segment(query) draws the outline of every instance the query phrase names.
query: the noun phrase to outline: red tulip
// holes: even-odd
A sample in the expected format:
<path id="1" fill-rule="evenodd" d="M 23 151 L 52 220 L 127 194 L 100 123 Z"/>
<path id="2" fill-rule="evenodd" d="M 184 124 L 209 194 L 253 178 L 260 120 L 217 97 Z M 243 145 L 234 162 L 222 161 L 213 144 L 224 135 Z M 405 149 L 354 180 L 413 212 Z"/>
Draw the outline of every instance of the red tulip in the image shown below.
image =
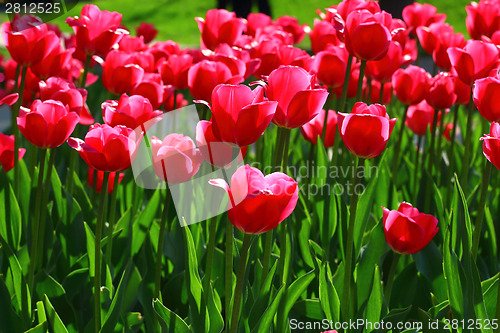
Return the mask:
<path id="1" fill-rule="evenodd" d="M 457 99 L 455 103 L 456 104 L 465 105 L 469 103 L 470 101 L 472 87 L 466 84 L 461 80 L 457 77 L 456 76 L 454 81 L 455 85 L 455 94 L 457 95 Z M 475 83 L 477 84 L 477 80 Z"/>
<path id="2" fill-rule="evenodd" d="M 150 23 L 141 22 L 141 23 L 136 29 L 136 35 L 140 37 L 143 37 L 144 41 L 144 43 L 148 44 L 149 43 L 155 38 L 159 31 L 155 28 L 154 24 Z"/>
<path id="3" fill-rule="evenodd" d="M 221 168 L 231 164 L 234 155 L 233 154 L 235 148 L 231 145 L 220 141 L 213 133 L 213 126 L 211 121 L 201 120 L 196 127 L 196 143 L 205 161 L 213 165 Z M 238 163 L 241 163 L 247 152 L 247 146 L 240 148 L 238 156 L 239 156 Z"/>
<path id="4" fill-rule="evenodd" d="M 339 134 L 347 148 L 350 152 L 359 157 L 368 159 L 376 157 L 382 153 L 391 134 L 397 119 L 390 119 L 386 112 L 385 106 L 378 104 L 369 105 L 358 101 L 354 106 L 350 114 L 338 113 L 338 122 Z"/>
<path id="5" fill-rule="evenodd" d="M 60 76 L 62 72 L 64 67 L 68 65 L 71 59 L 71 56 L 75 49 L 64 50 L 61 45 L 59 37 L 54 34 L 48 34 L 46 38 L 50 42 L 48 42 L 46 51 L 44 57 L 38 62 L 34 64 L 30 67 L 33 73 L 41 79 L 44 80 L 52 76 Z"/>
<path id="6" fill-rule="evenodd" d="M 198 171 L 203 159 L 199 151 L 193 141 L 188 137 L 181 134 L 173 133 L 166 136 L 163 141 L 155 137 L 151 137 L 151 143 L 153 155 L 153 167 L 158 177 L 170 184 L 177 184 L 185 182 L 192 178 Z"/>
<path id="7" fill-rule="evenodd" d="M 443 109 L 450 108 L 456 101 L 457 97 L 454 91 L 455 90 L 454 83 L 454 78 L 448 73 L 441 72 L 429 80 L 429 84 L 427 87 L 426 92 L 425 99 L 429 105 L 436 109 Z"/>
<path id="8" fill-rule="evenodd" d="M 443 135 L 447 141 L 451 141 L 451 136 L 453 128 L 453 123 L 448 123 L 445 127 L 443 134 Z"/>
<path id="9" fill-rule="evenodd" d="M 314 53 L 317 53 L 326 49 L 330 45 L 337 46 L 341 43 L 337 35 L 337 31 L 332 23 L 315 19 L 314 22 L 314 26 L 309 35 L 311 42 L 311 48 Z"/>
<path id="10" fill-rule="evenodd" d="M 405 121 L 406 126 L 416 134 L 420 136 L 426 135 L 428 127 L 432 126 L 434 115 L 435 110 L 424 100 L 419 103 L 408 107 L 406 122 Z"/>
<path id="11" fill-rule="evenodd" d="M 86 135 L 84 140 L 70 137 L 68 140 L 70 147 L 78 151 L 78 152 L 87 165 L 95 169 L 107 172 L 115 172 L 122 171 L 130 167 L 132 159 L 135 156 L 137 145 L 135 133 L 133 130 L 121 125 L 113 127 L 106 124 L 102 125 L 97 123 L 89 127 L 89 131 Z"/>
<path id="12" fill-rule="evenodd" d="M 385 56 L 378 60 L 368 61 L 366 65 L 366 76 L 372 79 L 383 83 L 391 81 L 392 76 L 397 69 L 399 69 L 403 61 L 402 49 L 399 43 L 394 41 L 390 41 L 390 44 L 387 52 Z"/>
<path id="13" fill-rule="evenodd" d="M 166 97 L 165 99 L 164 108 L 165 111 L 171 111 L 175 109 L 179 109 L 188 105 L 188 101 L 185 99 L 183 94 L 181 93 L 176 93 L 173 89 L 170 91 L 167 90 L 165 93 Z M 166 86 L 169 87 L 173 87 L 171 86 Z M 175 105 L 174 103 L 175 100 Z"/>
<path id="14" fill-rule="evenodd" d="M 473 40 L 469 40 L 463 49 L 454 47 L 447 50 L 453 67 L 456 71 L 459 78 L 465 83 L 469 85 L 472 85 L 474 81 L 487 76 L 489 72 L 497 66 L 499 59 L 499 52 L 497 48 L 494 44 Z"/>
<path id="15" fill-rule="evenodd" d="M 285 15 L 277 18 L 274 24 L 280 27 L 285 31 L 293 35 L 293 43 L 295 44 L 301 42 L 305 35 L 305 30 L 304 30 L 307 25 L 303 25 L 301 26 L 297 18 L 292 16 Z"/>
<path id="16" fill-rule="evenodd" d="M 124 93 L 118 101 L 114 100 L 109 100 L 103 103 L 102 104 L 103 119 L 106 124 L 112 127 L 119 125 L 125 126 L 131 129 L 135 129 L 143 125 L 150 120 L 154 118 L 162 115 L 162 111 L 158 110 L 153 111 L 153 107 L 147 98 L 139 95 L 128 96 Z"/>
<path id="17" fill-rule="evenodd" d="M 500 30 L 500 9 L 498 6 L 498 2 L 494 1 L 479 1 L 479 3 L 475 2 L 472 2 L 465 7 L 467 13 L 466 22 L 466 27 L 471 38 L 480 40 L 482 36 L 492 37 L 493 33 Z"/>
<path id="18" fill-rule="evenodd" d="M 348 58 L 349 55 L 344 46 L 329 46 L 327 50 L 321 51 L 316 55 L 313 67 L 319 81 L 331 88 L 335 88 L 343 85 L 344 81 Z"/>
<path id="19" fill-rule="evenodd" d="M 325 112 L 326 112 L 323 108 L 315 118 L 301 127 L 301 132 L 304 138 L 315 145 L 317 144 L 318 137 L 322 135 L 324 124 Z M 333 110 L 329 110 L 328 114 L 327 125 L 324 143 L 324 148 L 332 147 L 334 144 L 336 128 L 337 128 L 337 113 Z"/>
<path id="20" fill-rule="evenodd" d="M 498 169 L 500 169 L 500 124 L 497 122 L 492 122 L 490 129 L 490 135 L 485 135 L 479 140 L 483 141 L 483 152 L 487 159 Z"/>
<path id="21" fill-rule="evenodd" d="M 413 254 L 423 249 L 432 239 L 436 234 L 438 230 L 438 220 L 432 215 L 421 213 L 409 203 L 402 202 L 397 210 L 389 210 L 383 207 L 383 218 L 385 237 L 388 244 L 393 251 L 403 254 Z"/>
<path id="22" fill-rule="evenodd" d="M 89 187 L 94 188 L 97 193 L 101 193 L 102 189 L 103 182 L 104 176 L 104 171 L 96 170 L 92 167 L 88 167 L 88 174 L 87 176 Z M 109 195 L 113 192 L 115 179 L 116 175 L 116 172 L 111 172 L 108 178 L 107 191 Z M 118 183 L 121 183 L 125 173 L 119 173 Z M 97 171 L 97 179 L 95 174 Z"/>
<path id="23" fill-rule="evenodd" d="M 102 82 L 104 87 L 110 92 L 116 95 L 120 95 L 124 93 L 128 93 L 142 80 L 145 70 L 137 64 L 131 62 L 131 60 L 134 55 L 128 54 L 122 51 L 112 50 L 106 57 L 103 69 Z"/>
<path id="24" fill-rule="evenodd" d="M 308 71 L 309 71 L 313 64 L 312 58 L 310 56 L 307 52 L 299 48 L 294 47 L 290 45 L 282 45 L 280 46 L 272 47 L 268 49 L 261 47 L 260 51 L 265 53 L 260 55 L 261 62 L 259 67 L 254 74 L 256 77 L 261 78 L 270 74 L 274 70 L 280 67 L 280 65 L 291 65 L 301 67 Z"/>
<path id="25" fill-rule="evenodd" d="M 500 91 L 500 79 L 497 77 L 485 77 L 487 78 L 480 79 L 475 82 L 473 89 L 473 101 L 479 112 L 487 121 L 492 122 L 496 122 L 500 121 L 500 106 L 497 101 Z"/>
<path id="26" fill-rule="evenodd" d="M 154 73 L 145 73 L 143 79 L 137 85 L 133 87 L 130 94 L 133 95 L 140 95 L 148 99 L 152 105 L 154 109 L 158 108 L 164 103 L 167 94 L 175 89 L 171 86 L 164 86 L 161 78 L 160 74 Z"/>
<path id="27" fill-rule="evenodd" d="M 6 172 L 10 171 L 14 166 L 14 156 L 15 158 L 14 149 L 14 144 L 15 140 L 14 135 L 6 135 L 0 132 L 0 163 L 5 171 Z M 18 153 L 18 159 L 21 160 L 27 150 L 23 148 L 19 148 Z"/>
<path id="28" fill-rule="evenodd" d="M 392 78 L 392 83 L 396 97 L 405 105 L 412 105 L 417 104 L 424 99 L 425 93 L 431 77 L 423 68 L 411 65 L 404 69 L 398 69 L 394 74 Z"/>
<path id="29" fill-rule="evenodd" d="M 373 14 L 366 10 L 356 10 L 347 17 L 344 33 L 346 47 L 350 54 L 360 59 L 367 60 L 379 60 L 385 56 L 389 47 L 391 39 L 391 34 L 387 27 L 383 23 L 385 15 L 389 15 L 384 12 Z"/>
<path id="30" fill-rule="evenodd" d="M 460 33 L 449 32 L 451 33 L 444 33 L 438 36 L 438 42 L 432 54 L 433 59 L 436 65 L 440 68 L 446 71 L 450 71 L 452 67 L 449 55 L 447 51 L 450 47 L 454 47 L 461 48 L 465 46 L 465 37 Z"/>
<path id="31" fill-rule="evenodd" d="M 34 100 L 30 110 L 22 106 L 17 121 L 20 131 L 29 142 L 41 148 L 52 148 L 57 147 L 64 143 L 72 132 L 79 121 L 79 117 L 76 112 L 71 112 L 60 101 L 48 100 L 43 102 L 39 100 Z"/>
<path id="32" fill-rule="evenodd" d="M 421 26 L 428 26 L 434 23 L 440 23 L 444 22 L 446 18 L 446 14 L 437 14 L 437 8 L 434 6 L 426 3 L 422 4 L 416 2 L 412 4 L 407 6 L 403 10 L 402 15 L 404 20 L 408 26 L 411 33 L 415 34 L 416 29 Z"/>
<path id="33" fill-rule="evenodd" d="M 204 60 L 192 66 L 188 72 L 188 85 L 192 96 L 196 99 L 210 101 L 213 89 L 219 84 L 238 84 L 244 81 L 242 76 L 233 74 L 228 66 L 221 62 Z"/>
<path id="34" fill-rule="evenodd" d="M 350 77 L 347 90 L 347 98 L 352 98 L 356 97 L 357 93 L 357 88 L 359 79 L 360 63 L 358 62 L 352 64 L 351 69 Z M 343 87 L 344 86 L 339 86 L 341 87 L 334 88 L 334 93 L 335 91 L 336 98 L 340 98 L 342 93 Z M 363 86 L 367 85 L 366 84 L 366 76 L 364 76 L 363 79 Z"/>
<path id="35" fill-rule="evenodd" d="M 212 103 L 211 107 L 212 115 L 213 133 L 220 141 L 234 144 L 243 147 L 251 144 L 257 141 L 272 120 L 278 103 L 273 101 L 268 101 L 264 99 L 262 87 L 257 87 L 253 92 L 249 87 L 242 85 L 217 85 L 212 93 Z"/>
<path id="36" fill-rule="evenodd" d="M 77 47 L 88 55 L 99 55 L 104 56 L 112 47 L 117 42 L 122 35 L 128 33 L 124 30 L 119 28 L 123 15 L 117 12 L 102 11 L 95 5 L 91 4 L 87 4 L 82 7 L 80 18 L 76 17 L 66 19 L 66 23 L 74 29 L 76 36 L 76 41 Z"/>
<path id="37" fill-rule="evenodd" d="M 272 23 L 272 18 L 269 16 L 265 14 L 261 13 L 250 13 L 247 18 L 247 29 L 246 34 L 255 37 L 256 34 L 258 30 L 266 27 L 271 25 Z"/>
<path id="38" fill-rule="evenodd" d="M 373 104 L 382 103 L 380 104 L 386 105 L 390 104 L 392 99 L 393 90 L 391 82 L 386 82 L 383 87 L 382 101 L 380 103 L 380 95 L 381 83 L 375 80 L 371 80 L 371 86 L 368 86 L 368 84 L 364 84 L 363 89 L 363 98 L 369 101 Z"/>
<path id="39" fill-rule="evenodd" d="M 422 47 L 428 54 L 432 55 L 437 48 L 439 43 L 440 36 L 445 35 L 454 35 L 454 30 L 452 26 L 446 23 L 434 23 L 428 26 L 422 26 L 417 28 L 416 32 L 420 43 Z"/>
<path id="40" fill-rule="evenodd" d="M 329 93 L 324 89 L 315 89 L 314 84 L 314 77 L 301 68 L 293 66 L 281 66 L 270 74 L 268 78 L 268 84 L 266 94 L 269 100 L 279 102 L 273 120 L 276 125 L 287 128 L 296 128 L 301 126 L 313 119 L 319 112 L 325 103 Z"/>
<path id="41" fill-rule="evenodd" d="M 236 228 L 245 233 L 256 234 L 262 234 L 277 227 L 284 219 L 290 215 L 295 208 L 298 198 L 298 185 L 292 178 L 285 174 L 277 172 L 264 177 L 261 171 L 248 165 L 244 165 L 237 169 L 231 178 L 231 188 L 223 179 L 215 179 L 208 181 L 212 185 L 223 188 L 227 192 L 230 199 L 228 214 L 229 219 Z"/>
<path id="42" fill-rule="evenodd" d="M 2 25 L 2 31 L 5 45 L 11 56 L 18 64 L 25 67 L 29 67 L 41 61 L 48 50 L 53 48 L 55 44 L 59 42 L 59 39 L 54 32 L 49 31 L 46 25 L 37 17 L 30 15 L 25 15 L 20 18 L 17 13 L 12 22 L 4 22 Z"/>
<path id="43" fill-rule="evenodd" d="M 148 46 L 144 43 L 144 39 L 141 37 L 137 37 L 126 35 L 124 35 L 120 40 L 118 44 L 118 50 L 123 51 L 127 53 L 139 52 L 148 50 Z"/>
<path id="44" fill-rule="evenodd" d="M 191 67 L 193 63 L 193 59 L 191 55 L 187 54 L 181 55 L 175 55 L 175 54 L 168 57 L 168 60 L 164 61 L 160 64 L 158 69 L 161 74 L 164 84 L 169 84 L 174 86 L 177 90 L 182 90 L 188 87 L 188 72 Z"/>
<path id="45" fill-rule="evenodd" d="M 235 12 L 229 12 L 224 9 L 212 9 L 207 11 L 205 19 L 198 17 L 194 18 L 198 23 L 198 27 L 201 33 L 201 41 L 203 46 L 214 51 L 218 44 L 225 43 L 230 45 L 234 45 L 236 41 L 241 35 L 245 27 L 245 22 L 241 19 L 236 17 Z"/>
<path id="46" fill-rule="evenodd" d="M 343 0 L 336 6 L 336 10 L 341 17 L 345 20 L 352 11 L 364 9 L 372 13 L 376 13 L 381 11 L 378 1 L 353 0 Z M 330 7 L 335 9 L 335 6 Z M 329 12 L 328 8 L 326 12 Z M 327 16 L 326 19 L 330 19 Z"/>

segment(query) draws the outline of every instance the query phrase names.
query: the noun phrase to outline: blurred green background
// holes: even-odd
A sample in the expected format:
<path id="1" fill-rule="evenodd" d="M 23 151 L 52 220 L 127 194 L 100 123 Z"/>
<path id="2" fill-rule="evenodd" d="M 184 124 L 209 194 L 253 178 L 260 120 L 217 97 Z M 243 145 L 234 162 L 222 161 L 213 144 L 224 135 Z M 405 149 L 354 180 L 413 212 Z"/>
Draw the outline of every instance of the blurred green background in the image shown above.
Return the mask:
<path id="1" fill-rule="evenodd" d="M 97 4 L 102 10 L 118 11 L 123 14 L 123 22 L 131 31 L 143 21 L 154 23 L 159 31 L 157 40 L 173 40 L 184 46 L 199 46 L 199 32 L 194 17 L 199 16 L 204 16 L 207 10 L 216 7 L 216 0 L 159 0 L 155 1 L 117 0 L 96 0 L 89 3 Z M 301 23 L 305 23 L 312 26 L 315 17 L 317 19 L 316 9 L 323 9 L 339 2 L 335 0 L 269 0 L 271 5 L 274 18 L 284 15 L 289 15 L 297 17 Z M 458 0 L 431 0 L 427 2 L 437 7 L 439 12 L 447 14 L 447 22 L 455 27 L 455 31 L 464 33 L 468 37 L 465 26 L 465 19 L 466 15 L 465 7 L 470 1 Z M 59 25 L 63 31 L 71 31 L 64 21 L 67 16 L 78 16 L 83 5 L 89 2 L 82 1 L 64 16 L 52 21 Z M 309 49 L 309 41 L 307 37 L 301 46 Z M 8 18 L 0 13 L 0 21 L 4 21 Z"/>

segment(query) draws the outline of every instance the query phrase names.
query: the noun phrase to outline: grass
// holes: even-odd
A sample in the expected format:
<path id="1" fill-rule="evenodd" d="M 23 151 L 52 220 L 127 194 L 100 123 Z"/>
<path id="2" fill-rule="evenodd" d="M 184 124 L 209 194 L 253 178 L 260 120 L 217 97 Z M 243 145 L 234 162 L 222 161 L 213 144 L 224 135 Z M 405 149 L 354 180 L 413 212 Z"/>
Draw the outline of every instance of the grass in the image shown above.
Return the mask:
<path id="1" fill-rule="evenodd" d="M 142 22 L 145 21 L 154 23 L 159 31 L 158 40 L 174 40 L 185 46 L 199 46 L 199 32 L 194 17 L 205 15 L 206 11 L 216 6 L 216 0 L 166 0 L 146 1 L 124 0 L 98 0 L 90 2 L 98 5 L 102 10 L 118 11 L 123 14 L 123 24 L 132 30 Z M 270 0 L 274 18 L 284 15 L 289 15 L 297 17 L 301 23 L 305 23 L 312 26 L 314 19 L 317 18 L 316 9 L 322 9 L 339 2 L 334 0 Z M 460 0 L 431 0 L 427 2 L 436 6 L 439 12 L 446 13 L 448 17 L 447 22 L 454 26 L 456 31 L 467 35 L 465 24 L 466 13 L 464 8 L 468 1 Z M 79 16 L 81 7 L 88 2 L 80 2 L 71 10 L 64 15 L 54 20 L 53 23 L 57 23 L 63 31 L 71 31 L 64 21 L 69 16 Z M 300 47 L 309 47 L 309 42 L 307 38 Z M 4 21 L 8 18 L 0 13 L 0 21 Z"/>

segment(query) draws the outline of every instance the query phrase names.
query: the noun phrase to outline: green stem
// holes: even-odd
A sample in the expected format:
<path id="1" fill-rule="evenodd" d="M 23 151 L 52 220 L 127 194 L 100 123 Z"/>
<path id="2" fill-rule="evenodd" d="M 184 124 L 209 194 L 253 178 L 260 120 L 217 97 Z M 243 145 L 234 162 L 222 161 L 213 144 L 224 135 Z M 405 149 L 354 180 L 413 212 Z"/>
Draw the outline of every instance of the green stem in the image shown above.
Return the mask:
<path id="1" fill-rule="evenodd" d="M 441 176 L 441 172 L 439 172 L 440 168 L 440 164 L 442 152 L 442 140 L 444 132 L 444 120 L 445 112 L 444 109 L 441 115 L 439 130 L 439 134 L 437 142 L 437 151 L 435 163 L 436 163 L 436 167 L 438 171 L 436 184 L 440 185 Z"/>
<path id="2" fill-rule="evenodd" d="M 352 270 L 354 239 L 354 227 L 356 216 L 356 212 L 358 201 L 358 196 L 355 190 L 356 186 L 359 184 L 360 180 L 357 175 L 357 170 L 359 163 L 359 159 L 357 156 L 355 159 L 355 173 L 354 171 L 353 193 L 350 204 L 349 211 L 349 216 L 348 233 L 346 247 L 346 261 L 344 267 L 344 281 L 341 308 L 343 317 L 346 322 L 351 318 L 350 311 L 350 305 L 352 304 L 351 293 L 351 285 L 353 274 Z"/>
<path id="3" fill-rule="evenodd" d="M 111 200 L 109 209 L 108 230 L 106 250 L 106 258 L 105 260 L 108 265 L 111 266 L 112 253 L 113 239 L 114 226 L 116 213 L 116 207 L 117 195 L 119 180 L 119 173 L 115 172 L 114 184 L 113 185 L 113 190 L 111 193 Z"/>
<path id="4" fill-rule="evenodd" d="M 230 309 L 231 305 L 233 277 L 233 239 L 234 227 L 228 219 L 226 227 L 226 233 L 225 256 L 225 295 L 226 323 L 227 327 L 229 327 L 231 316 Z"/>
<path id="5" fill-rule="evenodd" d="M 46 220 L 46 214 L 45 209 L 47 205 L 51 187 L 51 179 L 55 156 L 56 150 L 51 148 L 47 168 L 47 173 L 44 182 L 41 208 L 40 217 L 39 232 L 37 236 L 39 238 L 37 250 L 38 258 L 35 271 L 37 271 L 41 269 L 43 262 L 43 254 L 45 250 L 44 243 L 45 238 Z"/>
<path id="6" fill-rule="evenodd" d="M 250 246 L 252 234 L 246 234 L 245 233 L 241 250 L 240 261 L 237 276 L 237 281 L 235 289 L 234 299 L 232 313 L 231 324 L 231 328 L 230 333 L 234 333 L 237 332 L 239 320 L 239 315 L 243 290 L 246 266 L 248 258 L 248 251 Z"/>
<path id="7" fill-rule="evenodd" d="M 471 97 L 469 103 L 467 113 L 468 111 L 467 120 L 465 140 L 465 150 L 462 169 L 462 182 L 461 184 L 464 188 L 464 192 L 468 185 L 468 179 L 469 171 L 470 160 L 469 162 L 472 139 L 472 123 L 474 104 L 473 105 L 472 92 Z"/>
<path id="8" fill-rule="evenodd" d="M 101 247 L 102 227 L 104 218 L 104 214 L 106 202 L 107 192 L 107 188 L 109 173 L 105 171 L 103 178 L 102 190 L 101 191 L 96 227 L 95 236 L 95 250 L 94 248 L 95 256 L 95 265 L 94 288 L 94 304 L 95 326 L 95 332 L 98 333 L 101 328 L 101 309 L 100 305 L 101 271 Z"/>
<path id="9" fill-rule="evenodd" d="M 22 67 L 21 74 L 21 82 L 19 88 L 19 98 L 12 110 L 12 118 L 13 120 L 11 125 L 13 129 L 15 139 L 14 144 L 14 193 L 18 199 L 19 197 L 20 175 L 20 170 L 18 166 L 19 162 L 19 150 L 21 137 L 20 132 L 18 128 L 16 119 L 19 115 L 20 108 L 23 100 L 25 83 L 28 67 Z"/>
<path id="10" fill-rule="evenodd" d="M 430 152 L 429 157 L 427 161 L 427 168 L 428 172 L 431 177 L 428 177 L 426 184 L 426 190 L 431 192 L 432 185 L 432 181 L 433 169 L 435 157 L 435 140 L 437 128 L 437 121 L 439 110 L 435 109 L 434 112 L 433 122 L 431 130 L 431 135 Z M 431 202 L 431 195 L 426 195 L 424 205 L 425 211 L 429 211 Z"/>
<path id="11" fill-rule="evenodd" d="M 330 108 L 325 105 L 324 109 L 325 111 L 325 113 L 323 125 L 321 137 L 323 141 L 323 144 L 326 140 L 326 132 L 328 120 L 329 109 Z M 335 95 L 334 94 L 333 87 L 329 93 L 328 99 L 333 100 L 333 99 Z M 327 104 L 328 102 L 329 101 L 327 99 Z"/>
<path id="12" fill-rule="evenodd" d="M 387 283 L 385 289 L 385 298 L 387 305 L 389 309 L 391 293 L 394 280 L 394 277 L 399 260 L 401 256 L 399 253 L 393 252 L 393 257 L 391 265 L 386 282 Z"/>
<path id="13" fill-rule="evenodd" d="M 170 203 L 171 193 L 167 185 L 162 215 L 160 223 L 160 228 L 159 233 L 157 254 L 156 258 L 155 275 L 155 281 L 154 298 L 160 298 L 161 280 L 161 273 L 162 269 L 161 268 L 163 253 L 163 246 L 165 230 L 168 214 L 168 210 Z"/>
<path id="14" fill-rule="evenodd" d="M 80 78 L 79 85 L 80 88 L 85 88 L 86 83 L 89 70 L 91 61 L 92 60 L 92 56 L 87 54 L 82 75 Z"/>
<path id="15" fill-rule="evenodd" d="M 209 227 L 209 237 L 207 247 L 207 254 L 204 281 L 203 289 L 205 293 L 205 297 L 206 299 L 205 304 L 208 304 L 208 298 L 212 272 L 213 262 L 215 251 L 215 242 L 217 227 L 217 217 L 213 217 L 208 221 Z"/>
<path id="16" fill-rule="evenodd" d="M 271 253 L 273 242 L 273 230 L 269 230 L 269 231 L 265 233 L 264 245 L 263 260 L 263 268 L 261 280 L 261 286 L 263 286 L 268 274 L 269 270 L 270 263 Z"/>
<path id="17" fill-rule="evenodd" d="M 341 97 L 338 101 L 337 110 L 339 112 L 344 112 L 346 103 L 348 87 L 349 82 L 351 73 L 351 69 L 352 65 L 353 57 L 352 55 L 349 55 L 344 78 L 343 90 L 342 91 Z"/>
<path id="18" fill-rule="evenodd" d="M 491 163 L 485 158 L 485 163 L 483 171 L 483 175 L 481 187 L 480 201 L 479 202 L 478 211 L 474 227 L 473 241 L 472 254 L 474 260 L 476 260 L 481 234 L 483 220 L 486 200 L 489 182 L 491 171 Z"/>
<path id="19" fill-rule="evenodd" d="M 418 136 L 418 141 L 416 154 L 415 161 L 415 171 L 413 177 L 413 189 L 415 196 L 413 202 L 416 202 L 418 194 L 417 188 L 417 184 L 418 176 L 420 169 L 419 161 L 420 157 L 420 151 L 424 140 L 424 136 Z"/>
<path id="20" fill-rule="evenodd" d="M 34 274 L 37 261 L 38 249 L 38 244 L 39 236 L 38 238 L 40 223 L 40 218 L 42 198 L 43 182 L 44 175 L 47 150 L 46 149 L 42 149 L 39 165 L 38 177 L 36 193 L 35 202 L 35 207 L 33 225 L 33 230 L 31 238 L 32 244 L 31 243 L 30 261 L 28 271 L 28 282 L 30 287 L 30 291 L 34 294 L 33 290 L 34 282 Z"/>
<path id="21" fill-rule="evenodd" d="M 380 103 L 378 104 L 383 104 L 383 97 L 385 82 L 382 82 L 380 86 L 380 90 L 378 102 Z M 404 127 L 404 122 L 403 125 Z"/>
<path id="22" fill-rule="evenodd" d="M 362 95 L 363 81 L 365 70 L 367 60 L 361 60 L 360 70 L 359 73 L 358 84 L 357 89 L 356 102 L 358 102 L 362 100 Z"/>
<path id="23" fill-rule="evenodd" d="M 287 273 L 285 270 L 285 260 L 287 248 L 287 243 L 286 239 L 287 237 L 286 226 L 284 223 L 280 223 L 280 246 L 279 269 L 280 275 L 282 278 L 282 280 L 285 284 L 287 281 Z M 284 147 L 283 151 L 282 166 L 281 171 L 287 173 L 287 166 L 289 149 L 290 135 L 291 129 L 283 129 Z"/>
<path id="24" fill-rule="evenodd" d="M 396 143 L 394 159 L 394 165 L 392 175 L 392 183 L 395 187 L 397 177 L 400 160 L 401 144 L 405 127 L 405 124 L 407 116 L 408 110 L 408 106 L 406 106 L 403 115 L 398 135 L 398 139 Z"/>

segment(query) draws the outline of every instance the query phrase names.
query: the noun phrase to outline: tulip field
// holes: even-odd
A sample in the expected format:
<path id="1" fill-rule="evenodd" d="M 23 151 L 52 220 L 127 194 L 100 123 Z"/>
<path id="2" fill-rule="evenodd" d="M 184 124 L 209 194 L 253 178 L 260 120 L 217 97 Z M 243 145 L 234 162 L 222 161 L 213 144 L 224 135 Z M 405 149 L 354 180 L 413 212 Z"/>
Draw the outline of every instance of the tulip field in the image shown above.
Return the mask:
<path id="1" fill-rule="evenodd" d="M 344 0 L 325 8 L 307 8 L 318 16 L 310 27 L 291 15 L 272 17 L 256 12 L 243 19 L 224 9 L 209 9 L 203 17 L 192 17 L 192 24 L 199 27 L 199 45 L 187 48 L 182 40 L 162 40 L 153 21 L 125 27 L 119 7 L 112 11 L 99 8 L 98 2 L 84 4 L 79 14 L 44 22 L 60 3 L 44 4 L 29 12 L 26 5 L 7 3 L 1 34 L 5 56 L 0 56 L 0 119 L 10 119 L 0 135 L 0 332 L 192 332 L 199 333 L 272 332 L 409 332 L 500 332 L 500 269 L 498 253 L 500 230 L 500 16 L 499 0 L 481 0 L 464 6 L 466 34 L 457 31 L 437 5 L 416 2 L 404 8 L 401 20 L 380 8 L 378 1 Z"/>

